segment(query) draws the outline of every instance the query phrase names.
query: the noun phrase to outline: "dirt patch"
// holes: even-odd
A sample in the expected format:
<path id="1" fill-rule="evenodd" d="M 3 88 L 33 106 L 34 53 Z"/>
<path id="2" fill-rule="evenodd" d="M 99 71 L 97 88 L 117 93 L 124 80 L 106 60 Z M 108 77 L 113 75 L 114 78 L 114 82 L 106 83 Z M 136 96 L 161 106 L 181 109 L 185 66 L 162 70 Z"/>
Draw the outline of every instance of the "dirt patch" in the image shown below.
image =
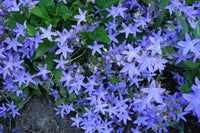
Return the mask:
<path id="1" fill-rule="evenodd" d="M 59 115 L 55 115 L 54 107 L 49 100 L 48 100 L 44 97 L 33 97 L 20 112 L 21 115 L 15 118 L 17 119 L 13 120 L 12 128 L 15 127 L 18 131 L 20 133 L 82 133 L 83 131 L 74 127 L 71 127 L 72 122 L 70 118 L 70 116 L 66 116 L 63 120 Z M 6 121 L 7 128 L 6 132 L 8 132 L 9 127 L 8 120 Z"/>

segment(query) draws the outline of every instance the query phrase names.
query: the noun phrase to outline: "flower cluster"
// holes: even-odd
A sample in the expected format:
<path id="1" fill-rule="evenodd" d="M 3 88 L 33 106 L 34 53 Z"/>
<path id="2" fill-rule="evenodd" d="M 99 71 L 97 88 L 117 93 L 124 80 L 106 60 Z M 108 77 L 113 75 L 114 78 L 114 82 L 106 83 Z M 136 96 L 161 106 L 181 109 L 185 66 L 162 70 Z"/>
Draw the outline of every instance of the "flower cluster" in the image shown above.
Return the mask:
<path id="1" fill-rule="evenodd" d="M 189 2 L 182 0 L 162 0 L 149 2 L 136 0 L 112 0 L 109 2 L 103 0 L 71 1 L 61 0 L 56 1 L 50 0 L 0 0 L 0 41 L 0 79 L 1 87 L 0 91 L 2 96 L 0 110 L 0 117 L 6 118 L 10 113 L 14 119 L 15 115 L 20 115 L 19 111 L 30 96 L 46 93 L 52 97 L 57 107 L 55 109 L 57 115 L 61 115 L 63 119 L 65 115 L 75 113 L 74 117 L 71 117 L 72 125 L 82 129 L 88 133 L 98 132 L 101 133 L 143 132 L 148 131 L 161 132 L 168 132 L 169 128 L 187 121 L 185 115 L 195 115 L 200 122 L 200 84 L 199 77 L 200 65 L 199 61 L 200 57 L 200 2 Z"/>

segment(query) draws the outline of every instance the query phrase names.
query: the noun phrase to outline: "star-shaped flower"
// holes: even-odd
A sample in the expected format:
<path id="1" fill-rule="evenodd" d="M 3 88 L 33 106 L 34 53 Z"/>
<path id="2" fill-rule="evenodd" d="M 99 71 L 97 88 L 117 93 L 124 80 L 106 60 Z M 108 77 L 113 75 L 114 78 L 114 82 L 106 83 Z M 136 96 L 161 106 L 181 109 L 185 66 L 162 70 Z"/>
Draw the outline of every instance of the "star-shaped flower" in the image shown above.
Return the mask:
<path id="1" fill-rule="evenodd" d="M 162 52 L 160 44 L 161 43 L 160 40 L 156 40 L 154 37 L 150 37 L 150 39 L 152 43 L 147 49 L 147 50 L 151 50 L 151 52 L 153 56 L 157 54 L 162 55 Z"/>
<path id="2" fill-rule="evenodd" d="M 181 41 L 177 43 L 178 45 L 182 47 L 183 51 L 183 53 L 181 54 L 185 55 L 189 52 L 191 51 L 192 52 L 196 53 L 197 52 L 197 48 L 195 47 L 195 43 L 196 45 L 199 41 L 200 43 L 200 39 L 196 39 L 192 40 L 191 39 L 188 33 L 186 33 L 185 36 L 186 41 Z"/>
<path id="3" fill-rule="evenodd" d="M 83 119 L 82 118 L 77 115 L 79 114 L 76 114 L 76 117 L 71 117 L 71 119 L 73 122 L 71 126 L 75 126 L 79 128 L 80 124 L 81 121 L 82 123 Z"/>
<path id="4" fill-rule="evenodd" d="M 88 49 L 89 47 L 92 51 L 92 55 L 94 55 L 97 51 L 100 55 L 102 53 L 100 49 L 101 48 L 105 47 L 103 46 L 105 45 L 98 45 L 97 41 L 94 41 L 94 45 L 92 46 L 93 45 L 88 45 Z"/>
<path id="5" fill-rule="evenodd" d="M 20 35 L 24 37 L 25 36 L 26 22 L 26 20 L 23 25 L 22 25 L 18 23 L 16 25 L 16 29 L 13 29 L 13 31 L 17 34 L 16 37 L 19 37 Z"/>
<path id="6" fill-rule="evenodd" d="M 45 64 L 44 67 L 37 66 L 39 67 L 37 68 L 41 71 L 38 73 L 37 72 L 37 76 L 43 75 L 41 76 L 45 79 L 47 79 L 47 74 L 52 72 L 48 70 L 47 69 L 47 64 Z"/>
<path id="7" fill-rule="evenodd" d="M 5 48 L 8 50 L 12 48 L 16 53 L 18 49 L 17 50 L 17 46 L 23 46 L 19 41 L 18 43 L 18 38 L 17 37 L 12 40 L 9 38 L 5 38 L 7 39 L 3 42 L 5 42 L 9 45 Z"/>
<path id="8" fill-rule="evenodd" d="M 63 45 L 67 40 L 67 39 L 71 38 L 69 37 L 73 35 L 72 34 L 73 30 L 72 29 L 68 32 L 65 28 L 61 34 L 58 30 L 57 32 L 58 36 L 58 38 L 54 40 L 59 43 L 61 45 Z"/>
<path id="9" fill-rule="evenodd" d="M 69 87 L 71 82 L 73 79 L 72 74 L 71 76 L 72 72 L 70 71 L 67 73 L 63 71 L 63 74 L 60 80 L 60 81 L 65 82 L 64 85 L 65 86 Z"/>
<path id="10" fill-rule="evenodd" d="M 123 63 L 123 67 L 124 66 L 120 72 L 122 73 L 126 73 L 124 74 L 128 73 L 130 79 L 134 77 L 132 76 L 139 75 L 140 75 L 140 73 L 138 69 L 135 65 L 135 63 Z"/>
<path id="11" fill-rule="evenodd" d="M 98 101 L 98 105 L 97 103 L 95 110 L 94 109 L 94 113 L 98 112 L 99 114 L 99 110 L 104 116 L 105 114 L 106 109 L 105 108 L 109 105 L 107 103 L 103 103 L 100 101 Z"/>
<path id="12" fill-rule="evenodd" d="M 189 94 L 183 94 L 183 98 L 187 100 L 189 103 L 187 107 L 186 106 L 185 111 L 193 111 L 194 113 L 199 119 L 200 121 L 200 98 L 199 94 L 191 93 Z"/>
<path id="13" fill-rule="evenodd" d="M 163 103 L 162 96 L 161 96 L 165 91 L 165 89 L 161 88 L 156 86 L 156 83 L 154 79 L 151 83 L 149 88 L 142 88 L 141 91 L 145 92 L 143 93 L 148 93 L 147 97 L 145 99 L 146 101 L 144 102 L 148 103 L 153 99 L 154 100 L 158 103 Z"/>
<path id="14" fill-rule="evenodd" d="M 130 51 L 123 51 L 122 53 L 126 55 L 127 55 L 128 62 L 130 62 L 134 59 L 132 58 L 137 58 L 140 56 L 138 54 L 141 48 L 140 46 L 136 48 L 133 48 L 133 46 L 129 44 L 127 46 L 129 50 Z"/>
<path id="15" fill-rule="evenodd" d="M 38 48 L 38 44 L 43 42 L 42 39 L 42 34 L 41 36 L 39 32 L 37 32 L 35 37 L 33 38 L 32 39 L 33 43 L 34 42 L 36 50 Z"/>
<path id="16" fill-rule="evenodd" d="M 5 48 L 0 48 L 0 59 L 3 58 L 7 57 L 3 54 L 5 52 Z"/>
<path id="17" fill-rule="evenodd" d="M 68 114 L 72 111 L 75 111 L 74 107 L 73 109 L 73 104 L 71 103 L 70 105 L 62 103 L 62 105 L 57 106 L 61 109 L 60 113 L 62 118 L 64 118 L 65 113 L 66 114 Z"/>
<path id="18" fill-rule="evenodd" d="M 125 33 L 125 37 L 127 38 L 131 32 L 131 34 L 135 33 L 131 30 L 132 28 L 132 24 L 130 24 L 127 26 L 126 24 L 122 23 L 123 30 L 118 31 L 121 33 Z"/>
<path id="19" fill-rule="evenodd" d="M 59 44 L 58 45 L 59 49 L 57 50 L 55 54 L 57 55 L 58 54 L 62 53 L 63 57 L 66 58 L 67 58 L 68 53 L 72 53 L 73 51 L 73 49 L 69 48 L 67 43 L 66 41 L 63 45 Z"/>
<path id="20" fill-rule="evenodd" d="M 70 61 L 64 60 L 63 61 L 63 56 L 60 56 L 60 60 L 54 59 L 54 62 L 58 63 L 56 67 L 56 69 L 58 69 L 63 68 L 61 69 L 65 70 L 65 64 L 66 64 Z"/>
<path id="21" fill-rule="evenodd" d="M 115 18 L 116 17 L 119 15 L 123 18 L 124 18 L 124 11 L 128 10 L 126 9 L 128 8 L 122 7 L 122 6 L 121 2 L 117 7 L 112 6 L 111 9 L 106 8 L 106 9 L 109 13 L 107 16 L 107 17 L 112 16 Z"/>
<path id="22" fill-rule="evenodd" d="M 57 34 L 55 32 L 51 32 L 52 25 L 50 24 L 47 29 L 48 30 L 44 29 L 46 28 L 40 27 L 40 30 L 43 32 L 42 37 L 42 38 L 46 38 L 50 41 L 52 41 L 52 36 L 51 38 L 52 35 L 56 36 Z"/>
<path id="23" fill-rule="evenodd" d="M 86 17 L 85 16 L 87 12 L 88 11 L 84 11 L 84 13 L 79 7 L 78 11 L 79 9 L 79 14 L 81 15 L 75 15 L 74 18 L 78 19 L 78 23 L 76 24 L 80 25 L 81 22 L 83 22 L 81 21 L 86 22 Z"/>

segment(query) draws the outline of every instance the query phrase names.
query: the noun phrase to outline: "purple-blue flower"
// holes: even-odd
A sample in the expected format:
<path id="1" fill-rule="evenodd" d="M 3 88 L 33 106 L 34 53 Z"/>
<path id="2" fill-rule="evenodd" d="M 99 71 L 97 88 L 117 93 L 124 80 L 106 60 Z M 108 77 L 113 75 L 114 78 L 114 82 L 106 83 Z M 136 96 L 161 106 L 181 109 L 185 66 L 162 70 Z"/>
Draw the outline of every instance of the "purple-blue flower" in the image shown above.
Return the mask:
<path id="1" fill-rule="evenodd" d="M 40 30 L 44 33 L 40 35 L 43 37 L 41 38 L 46 38 L 50 41 L 52 41 L 52 37 L 50 36 L 56 36 L 57 34 L 56 33 L 51 31 L 52 25 L 50 24 L 47 29 L 48 30 L 44 29 L 46 28 L 40 27 Z"/>
<path id="2" fill-rule="evenodd" d="M 153 100 L 157 102 L 158 103 L 164 104 L 163 103 L 163 101 L 162 96 L 165 91 L 165 89 L 161 88 L 158 86 L 156 84 L 155 80 L 153 80 L 148 88 L 142 88 L 141 91 L 148 94 L 146 98 L 145 97 L 145 102 L 148 103 L 150 103 L 151 100 Z"/>
<path id="3" fill-rule="evenodd" d="M 79 14 L 81 15 L 75 15 L 74 18 L 78 19 L 77 25 L 78 24 L 79 26 L 81 22 L 86 22 L 86 17 L 85 16 L 87 12 L 88 11 L 84 11 L 84 13 L 79 7 L 78 11 L 79 9 Z"/>
<path id="4" fill-rule="evenodd" d="M 98 41 L 94 41 L 94 45 L 88 45 L 88 48 L 92 50 L 92 55 L 95 55 L 96 52 L 100 54 L 102 54 L 101 50 L 99 49 L 104 47 L 104 45 L 100 44 L 100 45 L 96 42 Z"/>

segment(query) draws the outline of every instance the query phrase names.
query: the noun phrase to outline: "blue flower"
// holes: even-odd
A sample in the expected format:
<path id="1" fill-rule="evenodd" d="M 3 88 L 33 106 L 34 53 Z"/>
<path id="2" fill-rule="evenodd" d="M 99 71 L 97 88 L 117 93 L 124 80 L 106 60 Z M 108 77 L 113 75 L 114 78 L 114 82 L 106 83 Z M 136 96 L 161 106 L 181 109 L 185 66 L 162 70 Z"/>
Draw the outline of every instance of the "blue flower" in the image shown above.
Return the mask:
<path id="1" fill-rule="evenodd" d="M 45 79 L 47 79 L 47 74 L 52 72 L 48 70 L 47 69 L 47 64 L 46 64 L 42 67 L 38 66 L 39 71 L 40 70 L 37 74 L 37 76 L 41 76 L 40 75 Z"/>
<path id="2" fill-rule="evenodd" d="M 156 86 L 156 84 L 155 80 L 153 80 L 150 85 L 150 87 L 146 88 L 142 88 L 141 91 L 143 91 L 143 92 L 148 94 L 146 98 L 145 97 L 145 102 L 148 103 L 152 100 L 156 101 L 158 103 L 163 103 L 162 95 L 165 91 L 165 89 L 161 88 Z"/>
<path id="3" fill-rule="evenodd" d="M 86 22 L 86 20 L 85 16 L 87 12 L 88 11 L 84 11 L 84 13 L 79 7 L 78 11 L 79 9 L 79 14 L 81 15 L 75 15 L 74 18 L 78 19 L 78 23 L 76 24 L 80 25 L 81 22 Z"/>
<path id="4" fill-rule="evenodd" d="M 97 41 L 94 41 L 94 45 L 92 46 L 93 45 L 88 45 L 88 49 L 89 47 L 92 51 L 92 55 L 94 55 L 97 51 L 100 55 L 102 53 L 100 49 L 101 48 L 105 47 L 103 46 L 105 45 L 98 45 Z"/>
<path id="5" fill-rule="evenodd" d="M 52 25 L 50 24 L 47 29 L 48 30 L 44 29 L 46 28 L 40 27 L 40 30 L 44 33 L 40 36 L 42 36 L 42 38 L 46 38 L 50 41 L 52 41 L 52 36 L 51 38 L 52 35 L 56 36 L 57 34 L 55 32 L 51 32 Z"/>
<path id="6" fill-rule="evenodd" d="M 192 41 L 188 33 L 186 33 L 185 36 L 186 41 L 181 41 L 176 44 L 182 47 L 180 48 L 184 49 L 183 50 L 182 54 L 185 55 L 189 52 L 193 52 L 194 53 L 198 52 L 196 47 L 195 46 L 199 41 L 200 43 L 200 39 L 193 39 Z"/>

